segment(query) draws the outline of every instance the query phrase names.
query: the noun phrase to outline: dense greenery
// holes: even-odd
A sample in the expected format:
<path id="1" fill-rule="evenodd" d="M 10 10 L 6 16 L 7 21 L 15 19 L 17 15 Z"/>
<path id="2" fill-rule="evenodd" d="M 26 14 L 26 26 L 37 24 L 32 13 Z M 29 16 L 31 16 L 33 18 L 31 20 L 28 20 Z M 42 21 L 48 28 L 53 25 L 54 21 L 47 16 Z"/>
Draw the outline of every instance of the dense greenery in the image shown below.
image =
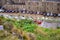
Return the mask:
<path id="1" fill-rule="evenodd" d="M 4 38 L 4 31 L 0 31 L 0 39 L 3 40 L 4 39 L 5 40 L 9 39 L 7 40 L 17 40 L 19 39 L 15 36 L 14 36 L 10 33 L 9 32 L 10 31 L 14 28 L 21 30 L 25 33 L 23 34 L 27 33 L 33 33 L 36 38 L 34 39 L 37 40 L 60 40 L 60 29 L 54 29 L 56 30 L 44 28 L 39 27 L 36 23 L 35 24 L 32 20 L 24 19 L 20 19 L 19 21 L 15 19 L 11 19 L 2 17 L 0 17 L 0 25 L 3 25 L 5 30 L 8 30 L 8 33 L 9 33 L 7 37 L 6 35 Z M 27 36 L 22 36 L 25 38 Z M 13 39 L 10 38 L 14 37 L 13 38 Z M 2 39 L 1 37 L 2 35 Z M 26 34 L 26 35 L 27 35 L 28 34 Z M 8 37 L 9 37 L 9 38 L 8 39 Z M 15 38 L 17 39 L 14 39 Z M 32 39 L 31 38 L 31 40 L 32 40 Z"/>

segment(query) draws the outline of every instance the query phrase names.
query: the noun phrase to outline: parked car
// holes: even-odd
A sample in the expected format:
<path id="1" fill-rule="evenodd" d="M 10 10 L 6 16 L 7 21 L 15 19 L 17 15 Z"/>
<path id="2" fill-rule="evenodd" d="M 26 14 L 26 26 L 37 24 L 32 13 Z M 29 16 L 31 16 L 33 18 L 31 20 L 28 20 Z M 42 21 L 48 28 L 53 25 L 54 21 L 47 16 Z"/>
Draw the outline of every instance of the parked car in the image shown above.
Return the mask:
<path id="1" fill-rule="evenodd" d="M 33 14 L 37 14 L 37 12 L 35 10 Z"/>
<path id="2" fill-rule="evenodd" d="M 59 12 L 58 17 L 60 17 L 60 13 Z"/>
<path id="3" fill-rule="evenodd" d="M 40 12 L 40 15 L 44 15 L 44 12 Z"/>
<path id="4" fill-rule="evenodd" d="M 27 12 L 30 14 L 31 14 L 35 13 L 32 11 Z"/>
<path id="5" fill-rule="evenodd" d="M 6 10 L 6 13 L 11 13 L 13 11 L 9 10 Z"/>
<path id="6" fill-rule="evenodd" d="M 53 17 L 57 17 L 58 15 L 59 14 L 53 13 Z"/>
<path id="7" fill-rule="evenodd" d="M 27 10 L 20 10 L 21 13 L 27 13 Z"/>
<path id="8" fill-rule="evenodd" d="M 43 13 L 44 16 L 47 16 L 47 13 Z"/>
<path id="9" fill-rule="evenodd" d="M 53 16 L 53 13 L 50 13 L 50 16 Z"/>
<path id="10" fill-rule="evenodd" d="M 0 12 L 4 12 L 4 10 L 2 9 L 0 9 Z"/>
<path id="11" fill-rule="evenodd" d="M 47 16 L 50 16 L 50 13 L 47 13 Z"/>
<path id="12" fill-rule="evenodd" d="M 40 14 L 39 10 L 38 12 L 37 10 L 37 14 Z"/>
<path id="13" fill-rule="evenodd" d="M 23 10 L 20 10 L 21 13 L 23 13 Z"/>

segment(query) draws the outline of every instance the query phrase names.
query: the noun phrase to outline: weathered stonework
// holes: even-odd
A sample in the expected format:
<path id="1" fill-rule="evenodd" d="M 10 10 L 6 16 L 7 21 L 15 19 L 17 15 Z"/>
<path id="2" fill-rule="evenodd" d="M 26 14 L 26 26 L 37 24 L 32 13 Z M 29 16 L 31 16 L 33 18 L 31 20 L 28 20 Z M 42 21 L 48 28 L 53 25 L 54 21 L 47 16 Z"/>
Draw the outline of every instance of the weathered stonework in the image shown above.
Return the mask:
<path id="1" fill-rule="evenodd" d="M 4 7 L 8 9 L 10 8 L 13 9 L 18 9 L 16 8 L 20 9 L 23 9 L 24 8 L 28 10 L 38 11 L 45 12 L 49 12 L 56 13 L 60 13 L 60 2 L 52 2 L 44 0 L 33 1 L 29 0 L 13 0 L 16 4 L 17 2 L 20 3 L 21 2 L 22 4 L 22 2 L 26 4 L 24 5 L 15 5 L 5 4 Z M 2 2 L 3 5 L 4 2 L 6 1 Z"/>

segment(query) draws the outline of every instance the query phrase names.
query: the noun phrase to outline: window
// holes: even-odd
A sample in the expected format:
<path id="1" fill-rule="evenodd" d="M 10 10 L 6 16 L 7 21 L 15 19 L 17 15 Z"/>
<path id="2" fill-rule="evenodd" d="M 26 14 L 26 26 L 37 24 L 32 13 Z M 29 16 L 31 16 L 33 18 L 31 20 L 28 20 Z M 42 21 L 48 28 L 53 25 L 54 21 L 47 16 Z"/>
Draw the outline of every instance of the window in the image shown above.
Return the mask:
<path id="1" fill-rule="evenodd" d="M 53 8 L 52 9 L 53 11 Z"/>
<path id="2" fill-rule="evenodd" d="M 30 9 L 30 7 L 27 8 Z"/>
<path id="3" fill-rule="evenodd" d="M 59 8 L 56 9 L 59 11 Z"/>
<path id="4" fill-rule="evenodd" d="M 38 5 L 39 5 L 38 1 L 37 4 Z"/>
<path id="5" fill-rule="evenodd" d="M 31 5 L 30 1 L 28 4 L 29 5 Z"/>
<path id="6" fill-rule="evenodd" d="M 49 2 L 47 2 L 47 5 L 49 5 Z"/>
<path id="7" fill-rule="evenodd" d="M 39 9 L 39 7 L 36 8 Z"/>
<path id="8" fill-rule="evenodd" d="M 60 3 L 57 4 L 59 7 Z"/>
<path id="9" fill-rule="evenodd" d="M 48 11 L 48 8 L 47 9 Z"/>

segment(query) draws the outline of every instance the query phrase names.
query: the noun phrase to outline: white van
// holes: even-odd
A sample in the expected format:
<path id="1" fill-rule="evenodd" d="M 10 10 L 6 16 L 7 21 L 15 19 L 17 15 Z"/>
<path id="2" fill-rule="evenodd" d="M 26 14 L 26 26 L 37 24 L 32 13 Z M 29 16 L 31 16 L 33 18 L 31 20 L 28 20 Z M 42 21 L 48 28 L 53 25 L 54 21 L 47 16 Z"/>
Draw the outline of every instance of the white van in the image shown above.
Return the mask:
<path id="1" fill-rule="evenodd" d="M 0 12 L 4 12 L 4 10 L 2 9 L 0 9 Z"/>

